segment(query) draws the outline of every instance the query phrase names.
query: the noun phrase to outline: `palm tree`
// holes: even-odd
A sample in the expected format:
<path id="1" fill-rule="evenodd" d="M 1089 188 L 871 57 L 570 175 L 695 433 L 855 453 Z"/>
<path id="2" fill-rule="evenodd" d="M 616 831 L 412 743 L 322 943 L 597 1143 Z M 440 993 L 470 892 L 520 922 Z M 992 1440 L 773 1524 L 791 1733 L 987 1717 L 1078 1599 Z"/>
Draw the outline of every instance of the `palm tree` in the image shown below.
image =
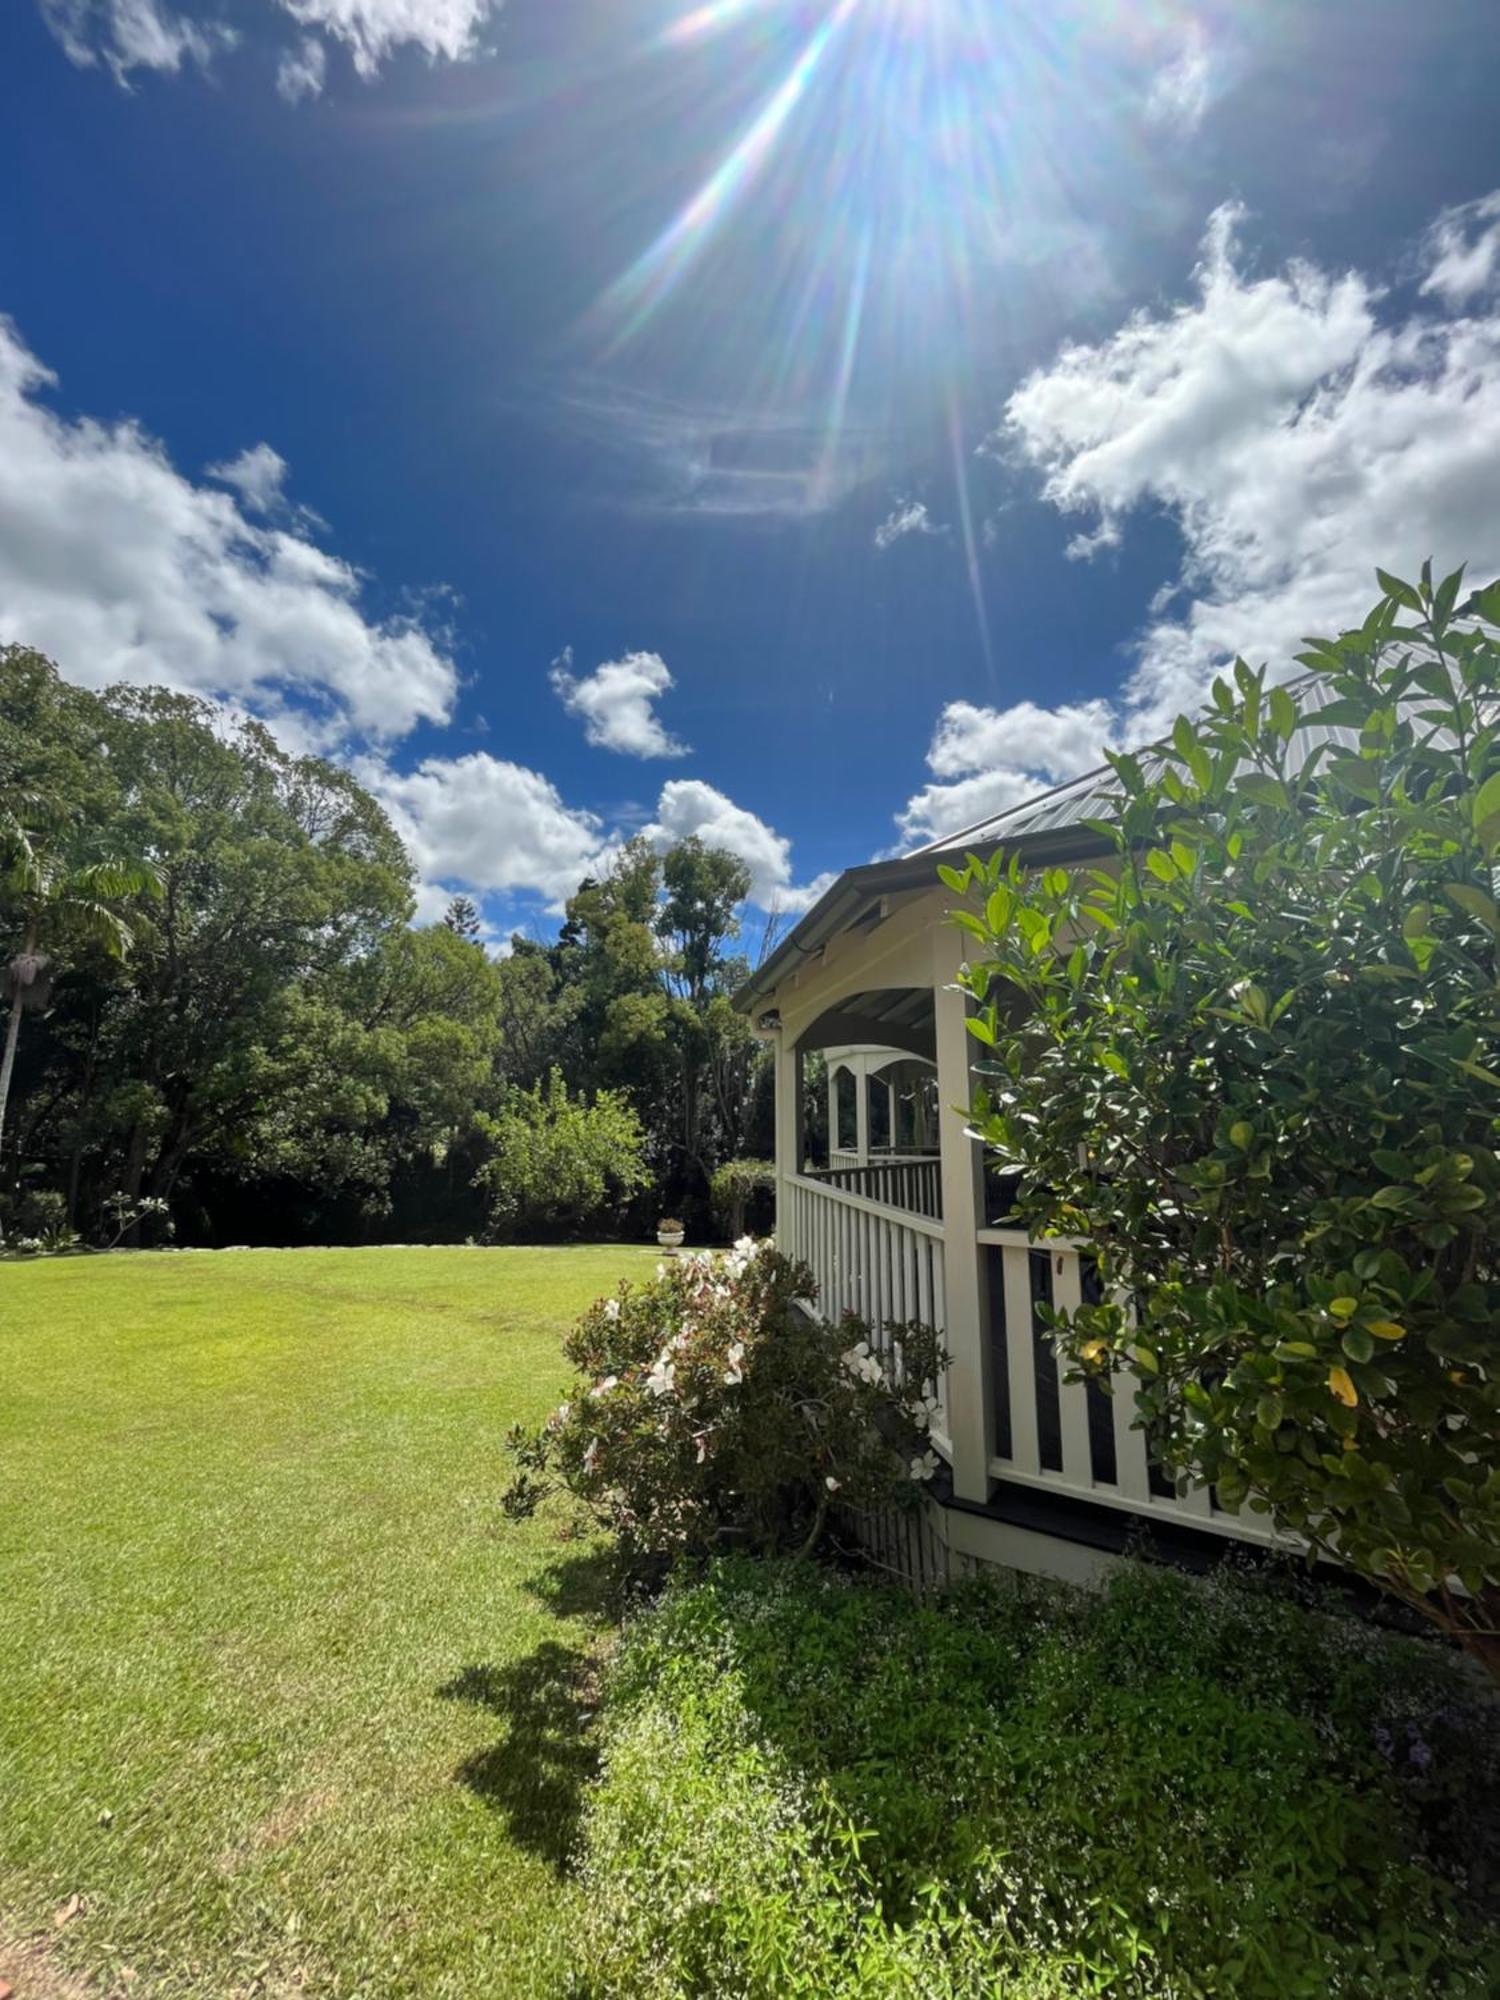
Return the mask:
<path id="1" fill-rule="evenodd" d="M 10 1000 L 0 1071 L 0 1151 L 23 1013 L 45 1007 L 57 969 L 55 956 L 43 947 L 56 936 L 70 936 L 95 943 L 112 956 L 123 957 L 132 942 L 133 931 L 115 906 L 133 897 L 159 895 L 160 885 L 154 868 L 143 858 L 92 855 L 61 838 L 52 845 L 36 838 L 9 811 L 0 813 L 0 902 L 21 932 L 22 946 L 0 969 L 0 989 Z"/>

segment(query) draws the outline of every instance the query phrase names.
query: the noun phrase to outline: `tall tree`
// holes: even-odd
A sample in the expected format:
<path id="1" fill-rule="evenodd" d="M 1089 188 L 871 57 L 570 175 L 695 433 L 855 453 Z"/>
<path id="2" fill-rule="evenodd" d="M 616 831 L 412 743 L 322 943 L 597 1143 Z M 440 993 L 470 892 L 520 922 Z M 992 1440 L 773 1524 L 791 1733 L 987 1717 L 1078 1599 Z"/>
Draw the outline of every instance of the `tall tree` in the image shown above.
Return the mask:
<path id="1" fill-rule="evenodd" d="M 482 923 L 478 907 L 468 896 L 460 894 L 454 896 L 447 905 L 442 921 L 445 927 L 467 943 L 477 944 L 481 941 Z"/>

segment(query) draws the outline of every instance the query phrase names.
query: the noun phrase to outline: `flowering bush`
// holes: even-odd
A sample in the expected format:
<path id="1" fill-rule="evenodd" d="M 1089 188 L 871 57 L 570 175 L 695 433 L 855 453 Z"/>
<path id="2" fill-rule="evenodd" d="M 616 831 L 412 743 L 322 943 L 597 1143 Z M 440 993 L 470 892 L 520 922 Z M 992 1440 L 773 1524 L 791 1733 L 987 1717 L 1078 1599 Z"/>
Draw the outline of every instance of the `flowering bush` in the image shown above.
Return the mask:
<path id="1" fill-rule="evenodd" d="M 728 1542 L 761 1550 L 815 1546 L 832 1503 L 871 1508 L 908 1502 L 939 1465 L 927 1439 L 938 1405 L 932 1391 L 944 1360 L 932 1330 L 909 1324 L 876 1332 L 851 1316 L 830 1328 L 802 1311 L 816 1296 L 807 1268 L 746 1237 L 727 1254 L 692 1254 L 658 1266 L 656 1282 L 622 1289 L 591 1307 L 565 1345 L 582 1378 L 571 1397 L 536 1432 L 513 1431 L 508 1442 L 519 1471 L 505 1503 L 512 1516 L 527 1515 L 553 1485 L 584 1501 L 633 1555 L 701 1554 Z"/>

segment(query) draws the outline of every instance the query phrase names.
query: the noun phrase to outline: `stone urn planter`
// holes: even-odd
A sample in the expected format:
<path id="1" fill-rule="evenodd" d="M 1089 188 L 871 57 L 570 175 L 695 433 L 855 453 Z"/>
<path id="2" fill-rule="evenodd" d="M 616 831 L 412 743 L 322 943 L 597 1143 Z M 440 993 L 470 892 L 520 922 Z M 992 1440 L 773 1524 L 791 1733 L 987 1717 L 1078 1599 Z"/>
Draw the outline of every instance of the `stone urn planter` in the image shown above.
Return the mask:
<path id="1" fill-rule="evenodd" d="M 659 1246 L 670 1253 L 677 1251 L 683 1243 L 685 1235 L 684 1225 L 676 1219 L 664 1218 L 658 1223 L 657 1238 Z"/>

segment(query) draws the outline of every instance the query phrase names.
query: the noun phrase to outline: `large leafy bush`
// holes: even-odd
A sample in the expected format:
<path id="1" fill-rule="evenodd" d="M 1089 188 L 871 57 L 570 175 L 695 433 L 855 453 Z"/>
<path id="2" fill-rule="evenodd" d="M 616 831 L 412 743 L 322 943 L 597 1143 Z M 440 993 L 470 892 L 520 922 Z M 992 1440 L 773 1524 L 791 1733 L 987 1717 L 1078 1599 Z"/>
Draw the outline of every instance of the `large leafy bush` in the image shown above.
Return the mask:
<path id="1" fill-rule="evenodd" d="M 506 1501 L 512 1514 L 527 1514 L 554 1483 L 573 1493 L 637 1555 L 704 1554 L 727 1543 L 764 1550 L 815 1545 L 830 1508 L 904 1504 L 939 1464 L 926 1435 L 937 1406 L 931 1391 L 942 1361 L 932 1331 L 916 1326 L 884 1329 L 878 1346 L 871 1329 L 851 1318 L 831 1328 L 801 1310 L 815 1295 L 807 1268 L 745 1238 L 727 1255 L 687 1255 L 662 1264 L 654 1282 L 622 1289 L 591 1307 L 565 1346 L 580 1375 L 568 1399 L 538 1431 L 511 1434 L 519 1475 Z"/>
<path id="2" fill-rule="evenodd" d="M 1500 843 L 1500 585 L 1460 600 L 1457 575 L 1434 588 L 1425 572 L 1419 588 L 1393 578 L 1362 628 L 1300 656 L 1320 677 L 1307 718 L 1340 734 L 1301 761 L 1299 693 L 1238 665 L 1203 716 L 1178 720 L 1163 761 L 1115 756 L 1116 808 L 1096 829 L 1112 851 L 1105 864 L 1030 870 L 1000 854 L 944 876 L 976 901 L 957 916 L 976 942 L 965 980 L 981 1003 L 971 1028 L 992 1054 L 974 1112 L 977 1131 L 1017 1176 L 1018 1210 L 1033 1230 L 1082 1236 L 1096 1247 L 1105 1300 L 1059 1323 L 1063 1347 L 1085 1371 L 1136 1370 L 1154 1445 L 1171 1469 L 1215 1486 L 1221 1505 L 1268 1510 L 1276 1524 L 1371 1576 L 1500 1667 L 1500 1009 L 1500 917 L 1494 886 Z"/>
<path id="3" fill-rule="evenodd" d="M 639 1116 L 623 1093 L 602 1089 L 593 1098 L 569 1092 L 561 1071 L 553 1067 L 546 1081 L 528 1090 L 512 1086 L 500 1111 L 492 1117 L 481 1113 L 477 1121 L 491 1152 L 475 1177 L 476 1184 L 489 1198 L 492 1233 L 503 1236 L 577 1231 L 596 1224 L 650 1183 L 650 1175 L 643 1158 L 645 1135 Z"/>
<path id="4" fill-rule="evenodd" d="M 602 1772 L 584 1816 L 578 1990 L 588 1996 L 859 2000 L 1115 1995 L 1147 2000 L 1387 2000 L 1490 1995 L 1500 1979 L 1500 1941 L 1482 1911 L 1496 1828 L 1465 1815 L 1465 1801 L 1491 1797 L 1498 1764 L 1495 1713 L 1433 1649 L 1313 1614 L 1255 1584 L 1124 1567 L 1098 1597 L 1020 1583 L 971 1588 L 924 1608 L 899 1591 L 808 1568 L 733 1560 L 675 1591 L 631 1629 L 605 1689 Z"/>

